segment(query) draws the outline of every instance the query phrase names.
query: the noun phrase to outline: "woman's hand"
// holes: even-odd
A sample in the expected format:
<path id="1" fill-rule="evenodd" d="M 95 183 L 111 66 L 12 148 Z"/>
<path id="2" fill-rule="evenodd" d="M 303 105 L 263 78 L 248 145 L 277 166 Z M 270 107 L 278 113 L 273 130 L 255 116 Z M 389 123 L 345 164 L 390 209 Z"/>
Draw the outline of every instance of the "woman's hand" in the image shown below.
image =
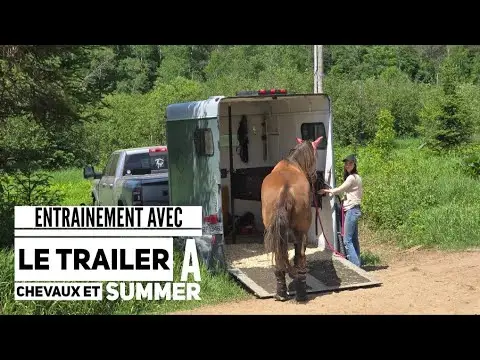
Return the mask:
<path id="1" fill-rule="evenodd" d="M 321 195 L 324 195 L 326 193 L 331 193 L 331 190 L 329 189 L 322 189 L 317 192 L 317 193 Z"/>

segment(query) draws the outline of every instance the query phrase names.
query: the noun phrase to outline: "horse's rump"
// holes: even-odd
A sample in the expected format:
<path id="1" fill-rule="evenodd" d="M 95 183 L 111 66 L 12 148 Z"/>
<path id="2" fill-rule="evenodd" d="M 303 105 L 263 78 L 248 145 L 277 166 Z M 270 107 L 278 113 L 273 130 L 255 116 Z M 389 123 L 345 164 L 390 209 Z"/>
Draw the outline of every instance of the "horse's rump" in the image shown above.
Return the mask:
<path id="1" fill-rule="evenodd" d="M 274 262 L 278 270 L 291 271 L 291 266 L 288 257 L 288 243 L 300 241 L 303 239 L 296 239 L 295 233 L 299 234 L 308 231 L 311 219 L 309 197 L 310 190 L 308 181 L 302 172 L 290 164 L 284 163 L 269 174 L 264 180 L 262 184 L 262 216 L 265 227 L 265 234 L 264 241 L 266 251 L 274 254 Z"/>
<path id="2" fill-rule="evenodd" d="M 264 225 L 267 226 L 270 220 L 270 213 L 275 209 L 276 201 L 286 186 L 289 193 L 288 196 L 291 198 L 292 204 L 290 223 L 291 227 L 301 232 L 307 231 L 310 226 L 311 219 L 310 202 L 310 184 L 304 173 L 291 164 L 287 164 L 277 168 L 265 178 L 262 187 L 262 213 Z"/>
<path id="3" fill-rule="evenodd" d="M 289 190 L 290 188 L 288 184 L 283 184 L 279 195 L 278 193 L 279 187 L 269 188 L 265 194 L 262 186 L 262 209 L 263 221 L 265 226 L 264 243 L 266 251 L 274 254 L 273 259 L 277 269 L 290 272 L 291 268 L 288 256 L 288 243 L 296 240 L 293 232 L 291 228 L 291 215 L 294 204 L 294 199 Z"/>

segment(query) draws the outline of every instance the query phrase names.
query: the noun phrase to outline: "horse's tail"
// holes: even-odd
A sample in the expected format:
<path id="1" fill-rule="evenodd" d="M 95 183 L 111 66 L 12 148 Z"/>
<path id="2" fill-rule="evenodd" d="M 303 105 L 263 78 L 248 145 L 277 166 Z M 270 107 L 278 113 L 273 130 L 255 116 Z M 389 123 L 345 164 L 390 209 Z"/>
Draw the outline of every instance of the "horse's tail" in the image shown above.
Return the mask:
<path id="1" fill-rule="evenodd" d="M 291 211 L 294 205 L 294 200 L 289 191 L 289 186 L 285 185 L 282 190 L 278 201 L 276 207 L 272 213 L 270 224 L 265 230 L 264 242 L 266 251 L 274 254 L 273 255 L 274 264 L 278 270 L 285 271 L 291 274 L 292 268 L 289 260 L 288 251 L 288 237 L 294 235 L 290 228 L 290 217 Z"/>

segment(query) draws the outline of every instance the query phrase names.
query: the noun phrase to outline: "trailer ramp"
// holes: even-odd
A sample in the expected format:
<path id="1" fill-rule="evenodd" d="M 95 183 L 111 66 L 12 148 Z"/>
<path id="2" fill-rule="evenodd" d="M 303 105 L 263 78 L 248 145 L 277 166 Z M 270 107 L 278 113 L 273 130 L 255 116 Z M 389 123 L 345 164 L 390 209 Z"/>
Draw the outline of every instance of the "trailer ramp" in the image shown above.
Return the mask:
<path id="1" fill-rule="evenodd" d="M 318 293 L 373 286 L 382 284 L 367 272 L 341 257 L 336 255 L 329 249 L 321 251 L 316 247 L 309 246 L 306 251 L 308 272 L 306 281 L 308 293 Z M 259 298 L 269 298 L 274 296 L 276 289 L 276 280 L 272 269 L 270 256 L 265 252 L 263 243 L 257 242 L 245 244 L 229 244 L 224 247 L 230 273 L 246 286 Z M 289 296 L 295 294 L 292 280 L 287 274 L 286 278 Z M 293 245 L 290 245 L 289 255 L 293 260 L 294 252 Z"/>

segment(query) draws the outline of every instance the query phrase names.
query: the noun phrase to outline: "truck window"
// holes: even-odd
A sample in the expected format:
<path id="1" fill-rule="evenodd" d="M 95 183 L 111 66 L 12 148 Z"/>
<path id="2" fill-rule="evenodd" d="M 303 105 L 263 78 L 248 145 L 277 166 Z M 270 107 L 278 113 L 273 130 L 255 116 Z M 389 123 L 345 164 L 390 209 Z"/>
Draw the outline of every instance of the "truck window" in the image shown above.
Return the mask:
<path id="1" fill-rule="evenodd" d="M 327 139 L 325 125 L 321 122 L 314 123 L 302 123 L 301 128 L 302 140 L 306 140 L 313 141 L 319 137 L 324 136 L 318 148 L 319 149 L 323 150 L 327 148 Z"/>
<path id="2" fill-rule="evenodd" d="M 168 171 L 168 156 L 166 152 L 160 153 L 152 153 L 154 154 L 145 153 L 131 154 L 126 156 L 125 163 L 123 171 L 123 175 L 139 175 L 160 173 Z"/>
<path id="3" fill-rule="evenodd" d="M 116 169 L 120 154 L 118 153 L 113 153 L 108 161 L 104 171 L 104 176 L 115 176 L 115 173 Z"/>

